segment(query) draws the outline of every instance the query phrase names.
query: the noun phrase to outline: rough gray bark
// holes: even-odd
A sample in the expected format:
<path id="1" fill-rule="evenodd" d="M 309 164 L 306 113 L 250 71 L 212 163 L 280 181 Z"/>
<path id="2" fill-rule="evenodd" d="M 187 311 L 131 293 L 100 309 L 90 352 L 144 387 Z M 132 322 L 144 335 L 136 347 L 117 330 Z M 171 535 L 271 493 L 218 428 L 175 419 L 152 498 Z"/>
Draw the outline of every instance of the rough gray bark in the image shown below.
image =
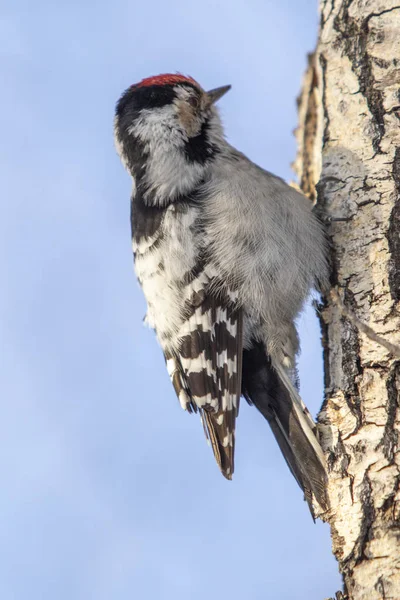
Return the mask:
<path id="1" fill-rule="evenodd" d="M 346 308 L 388 342 L 400 345 L 400 4 L 389 0 L 321 0 L 321 20 L 319 40 L 315 54 L 310 57 L 299 103 L 298 154 L 295 165 L 302 190 L 330 217 L 348 217 L 348 222 L 332 222 L 328 227 L 333 249 L 332 284 Z M 399 447 L 400 417 L 400 361 L 389 350 L 365 335 L 330 296 L 321 309 L 325 365 L 325 399 L 318 419 L 320 432 L 330 471 L 329 478 L 330 514 L 322 516 L 331 526 L 333 550 L 344 578 L 345 594 L 351 600 L 400 599 L 400 454 Z"/>

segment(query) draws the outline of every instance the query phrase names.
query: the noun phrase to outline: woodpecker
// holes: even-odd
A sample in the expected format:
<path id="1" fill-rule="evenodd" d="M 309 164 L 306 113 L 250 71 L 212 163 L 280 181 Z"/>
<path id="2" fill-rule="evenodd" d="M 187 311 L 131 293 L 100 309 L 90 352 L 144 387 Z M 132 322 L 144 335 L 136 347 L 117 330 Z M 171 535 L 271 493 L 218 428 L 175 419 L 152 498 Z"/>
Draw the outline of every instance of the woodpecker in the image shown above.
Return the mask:
<path id="1" fill-rule="evenodd" d="M 295 321 L 311 289 L 324 287 L 328 280 L 328 248 L 322 224 L 314 214 L 309 201 L 280 178 L 259 167 L 226 141 L 216 103 L 231 87 L 226 85 L 207 92 L 192 78 L 179 74 L 164 74 L 144 79 L 126 90 L 116 105 L 114 127 L 116 148 L 133 181 L 131 201 L 131 225 L 135 270 L 147 302 L 146 323 L 154 329 L 164 354 L 168 372 L 182 408 L 190 412 L 198 412 L 222 475 L 231 480 L 234 468 L 235 426 L 241 396 L 257 408 L 269 423 L 287 463 L 313 513 L 313 502 L 327 511 L 326 472 L 324 456 L 318 441 L 314 422 L 299 396 L 296 383 L 296 357 L 299 347 Z"/>

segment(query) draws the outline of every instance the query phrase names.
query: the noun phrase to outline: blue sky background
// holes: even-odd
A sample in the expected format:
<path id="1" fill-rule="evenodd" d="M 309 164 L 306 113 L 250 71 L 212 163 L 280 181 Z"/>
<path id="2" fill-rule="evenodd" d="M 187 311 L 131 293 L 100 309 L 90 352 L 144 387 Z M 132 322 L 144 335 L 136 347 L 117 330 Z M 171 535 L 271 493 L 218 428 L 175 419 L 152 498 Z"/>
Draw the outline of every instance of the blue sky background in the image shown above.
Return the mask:
<path id="1" fill-rule="evenodd" d="M 295 103 L 308 51 L 313 50 L 318 20 L 315 0 L 148 1 L 4 0 L 0 9 L 0 62 L 2 89 L 0 96 L 0 167 L 1 185 L 0 254 L 3 288 L 0 298 L 1 392 L 0 597 L 9 600 L 199 599 L 224 597 L 235 599 L 321 600 L 341 587 L 336 565 L 331 555 L 328 526 L 313 523 L 298 488 L 290 474 L 263 417 L 243 403 L 238 424 L 236 472 L 233 483 L 223 480 L 206 445 L 198 418 L 183 412 L 174 396 L 154 334 L 142 326 L 145 304 L 133 274 L 129 220 L 130 181 L 114 151 L 112 135 L 113 108 L 119 95 L 129 85 L 146 76 L 170 71 L 191 74 L 206 88 L 232 83 L 232 90 L 220 103 L 229 141 L 261 165 L 289 180 L 296 146 L 291 132 L 297 124 Z M 322 400 L 321 365 L 318 324 L 310 311 L 300 320 L 303 352 L 301 359 L 302 395 L 314 415 Z"/>

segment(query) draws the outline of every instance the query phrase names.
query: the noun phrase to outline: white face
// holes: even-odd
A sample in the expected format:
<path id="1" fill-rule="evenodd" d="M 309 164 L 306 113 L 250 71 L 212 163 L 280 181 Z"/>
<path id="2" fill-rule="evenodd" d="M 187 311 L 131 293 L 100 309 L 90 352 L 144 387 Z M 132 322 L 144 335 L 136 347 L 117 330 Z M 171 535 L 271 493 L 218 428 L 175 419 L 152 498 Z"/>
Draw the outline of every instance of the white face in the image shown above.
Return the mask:
<path id="1" fill-rule="evenodd" d="M 115 125 L 115 138 L 117 150 L 125 166 L 129 165 L 132 176 L 141 178 L 145 182 L 146 194 L 152 203 L 161 204 L 191 190 L 203 177 L 213 153 L 212 147 L 220 146 L 223 141 L 223 133 L 217 109 L 211 102 L 206 93 L 201 89 L 195 90 L 189 86 L 177 85 L 174 88 L 174 97 L 171 102 L 162 106 L 141 109 L 127 129 L 127 133 L 140 143 L 143 151 L 146 155 L 145 172 L 140 164 L 137 171 L 126 155 L 127 150 L 121 140 L 118 121 Z M 197 160 L 196 153 L 199 150 L 201 156 Z"/>
<path id="2" fill-rule="evenodd" d="M 130 132 L 137 136 L 143 141 L 151 141 L 152 138 L 168 137 L 172 146 L 178 146 L 189 139 L 198 135 L 204 122 L 213 117 L 218 117 L 217 111 L 207 97 L 206 93 L 202 90 L 197 91 L 185 86 L 179 85 L 174 87 L 175 97 L 172 103 L 159 108 L 143 109 L 140 116 L 132 126 Z"/>

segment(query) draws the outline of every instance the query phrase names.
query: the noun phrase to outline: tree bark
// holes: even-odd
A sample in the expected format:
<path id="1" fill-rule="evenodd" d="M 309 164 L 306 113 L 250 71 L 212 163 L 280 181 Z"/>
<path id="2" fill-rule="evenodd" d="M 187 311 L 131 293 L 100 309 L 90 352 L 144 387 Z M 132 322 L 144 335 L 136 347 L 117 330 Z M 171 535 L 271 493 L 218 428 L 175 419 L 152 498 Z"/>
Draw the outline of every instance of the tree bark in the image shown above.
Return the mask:
<path id="1" fill-rule="evenodd" d="M 388 0 L 321 0 L 321 20 L 317 50 L 310 58 L 299 102 L 298 155 L 294 166 L 302 189 L 328 218 L 347 217 L 347 222 L 330 222 L 327 227 L 332 246 L 332 285 L 346 308 L 345 312 L 331 295 L 326 298 L 321 308 L 325 369 L 325 399 L 317 421 L 329 468 L 329 492 L 331 511 L 322 517 L 330 524 L 334 551 L 344 580 L 344 592 L 350 600 L 400 599 L 400 456 L 399 445 L 400 419 L 400 360 L 384 347 L 366 335 L 348 315 L 348 310 L 386 340 L 400 346 L 400 3 Z"/>

